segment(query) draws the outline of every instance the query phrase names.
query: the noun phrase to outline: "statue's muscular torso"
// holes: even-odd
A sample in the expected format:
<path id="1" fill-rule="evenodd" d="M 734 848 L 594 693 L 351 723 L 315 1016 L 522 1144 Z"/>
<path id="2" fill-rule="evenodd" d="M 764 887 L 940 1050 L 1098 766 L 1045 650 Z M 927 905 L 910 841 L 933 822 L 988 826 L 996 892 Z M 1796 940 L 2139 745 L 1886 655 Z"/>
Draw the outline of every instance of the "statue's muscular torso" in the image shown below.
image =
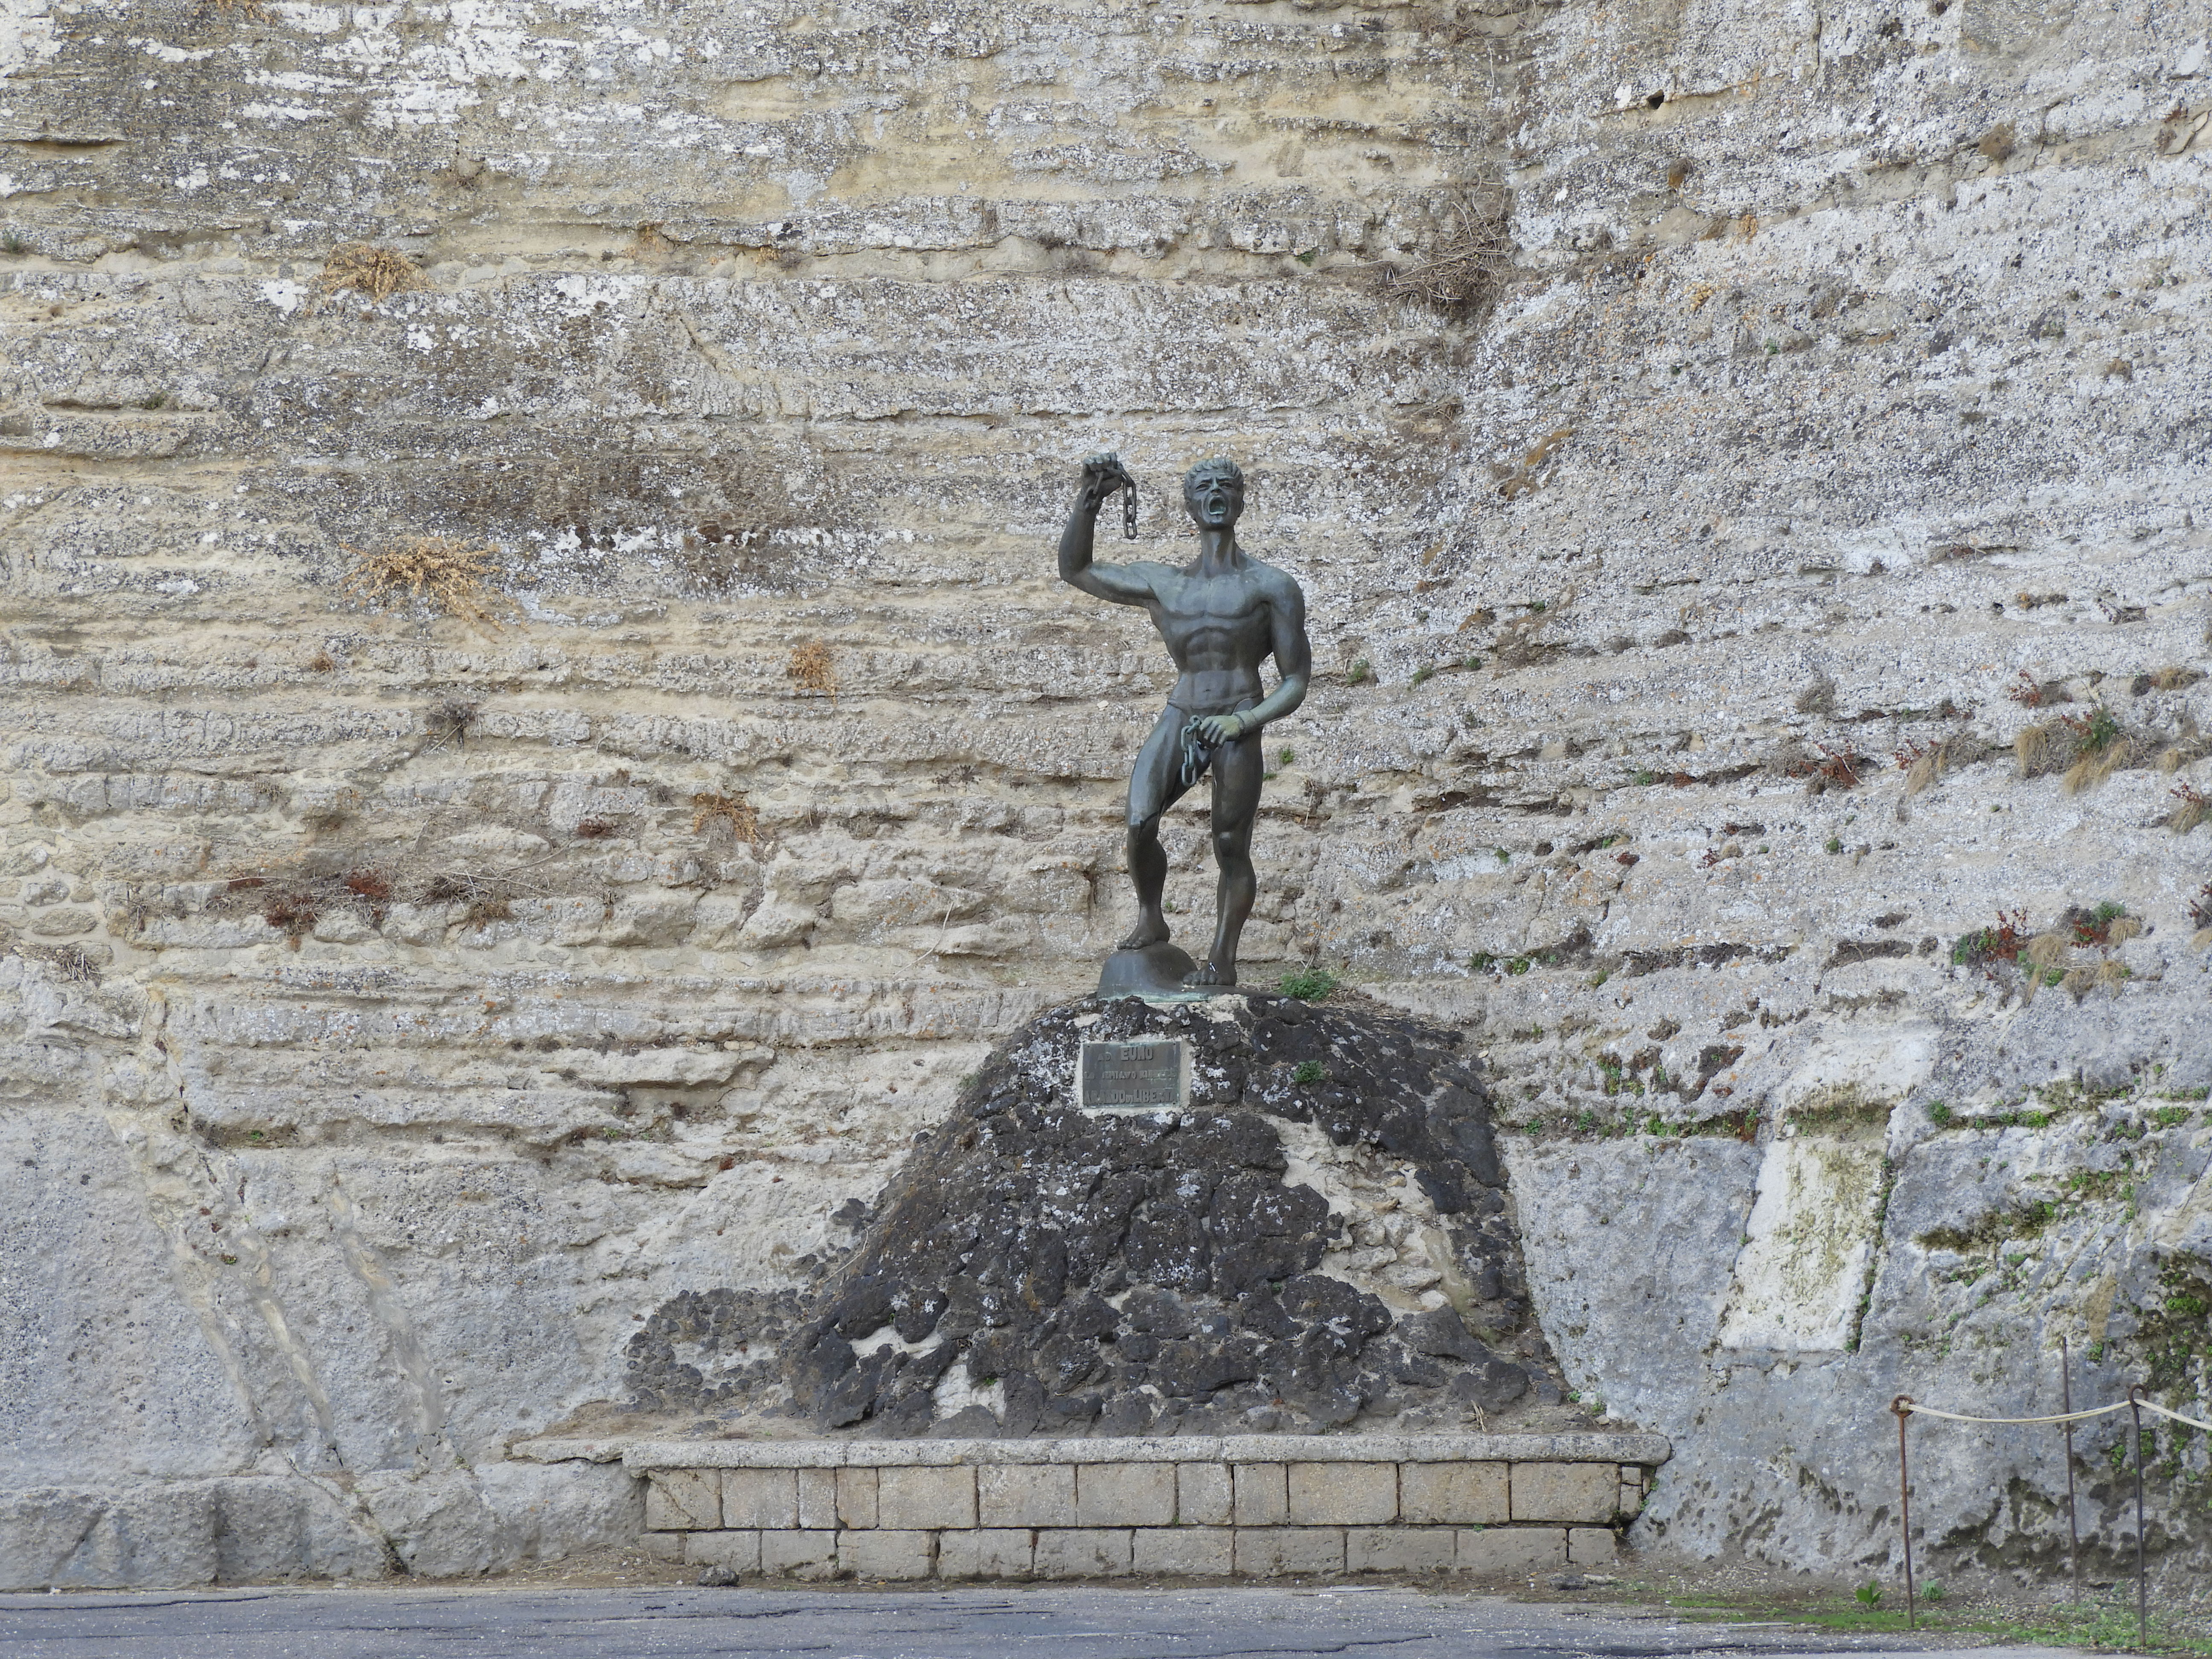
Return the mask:
<path id="1" fill-rule="evenodd" d="M 1205 576 L 1150 561 L 1133 567 L 1148 579 L 1153 597 L 1144 604 L 1180 673 L 1168 703 L 1190 714 L 1221 714 L 1259 701 L 1264 694 L 1259 668 L 1273 653 L 1280 607 L 1291 597 L 1292 580 L 1286 574 L 1247 556 L 1241 569 Z"/>

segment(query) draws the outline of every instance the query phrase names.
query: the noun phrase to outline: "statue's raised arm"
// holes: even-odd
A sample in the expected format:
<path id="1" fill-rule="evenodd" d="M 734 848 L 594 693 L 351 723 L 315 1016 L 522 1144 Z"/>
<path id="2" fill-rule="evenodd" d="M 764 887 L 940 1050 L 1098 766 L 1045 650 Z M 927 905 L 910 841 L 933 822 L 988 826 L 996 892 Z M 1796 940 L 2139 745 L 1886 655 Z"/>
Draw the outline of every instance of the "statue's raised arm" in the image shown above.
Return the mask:
<path id="1" fill-rule="evenodd" d="M 1097 520 L 1104 501 L 1122 489 L 1134 489 L 1134 482 L 1115 454 L 1094 454 L 1085 459 L 1077 496 L 1064 528 L 1058 547 L 1060 578 L 1088 594 L 1115 603 L 1145 605 L 1156 596 L 1150 566 L 1099 565 L 1094 562 L 1094 542 Z"/>

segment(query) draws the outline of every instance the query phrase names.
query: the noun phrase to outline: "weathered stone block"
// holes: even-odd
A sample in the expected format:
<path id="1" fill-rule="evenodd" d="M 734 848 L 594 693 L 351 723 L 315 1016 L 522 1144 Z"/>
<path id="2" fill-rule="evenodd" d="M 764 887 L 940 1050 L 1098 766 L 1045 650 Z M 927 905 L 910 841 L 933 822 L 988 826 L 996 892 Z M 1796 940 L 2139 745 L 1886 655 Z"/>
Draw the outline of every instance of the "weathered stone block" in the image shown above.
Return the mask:
<path id="1" fill-rule="evenodd" d="M 684 1532 L 653 1531 L 643 1534 L 639 1543 L 641 1552 L 652 1559 L 681 1563 L 685 1558 L 685 1540 L 690 1534 Z"/>
<path id="2" fill-rule="evenodd" d="M 1177 1526 L 1137 1528 L 1133 1534 L 1133 1562 L 1137 1573 L 1198 1577 L 1227 1576 L 1234 1571 L 1234 1531 L 1227 1527 Z"/>
<path id="3" fill-rule="evenodd" d="M 690 1565 L 726 1566 L 744 1573 L 757 1573 L 760 1570 L 761 1554 L 760 1533 L 755 1528 L 669 1534 L 684 1540 L 682 1559 Z"/>
<path id="4" fill-rule="evenodd" d="M 1036 1534 L 1033 1573 L 1038 1579 L 1064 1579 L 1126 1576 L 1132 1571 L 1133 1550 L 1131 1530 L 1127 1528 L 1041 1528 Z"/>
<path id="5" fill-rule="evenodd" d="M 648 1472 L 646 1524 L 648 1530 L 668 1531 L 719 1528 L 721 1525 L 720 1470 L 657 1469 Z"/>
<path id="6" fill-rule="evenodd" d="M 1079 1527 L 1161 1526 L 1171 1524 L 1176 1517 L 1176 1467 L 1171 1463 L 1085 1464 L 1076 1468 L 1076 1521 Z"/>
<path id="7" fill-rule="evenodd" d="M 1287 1467 L 1287 1494 L 1290 1522 L 1296 1525 L 1370 1525 L 1391 1522 L 1398 1515 L 1398 1466 L 1389 1462 L 1293 1463 Z"/>
<path id="8" fill-rule="evenodd" d="M 1611 1521 L 1619 1500 L 1617 1467 L 1610 1464 L 1515 1463 L 1510 1469 L 1510 1517 L 1516 1522 L 1592 1522 Z"/>
<path id="9" fill-rule="evenodd" d="M 945 1531 L 939 1535 L 937 1573 L 943 1579 L 1004 1578 L 1028 1578 L 1032 1573 L 1035 1537 L 1028 1528 L 988 1528 Z"/>
<path id="10" fill-rule="evenodd" d="M 1521 1571 L 1565 1565 L 1567 1557 L 1565 1529 L 1551 1528 L 1504 1527 L 1461 1529 L 1456 1533 L 1455 1561 L 1460 1571 L 1490 1573 Z"/>
<path id="11" fill-rule="evenodd" d="M 798 1527 L 811 1529 L 835 1528 L 839 1524 L 837 1508 L 837 1470 L 826 1468 L 803 1468 L 797 1470 Z M 726 1481 L 725 1502 L 726 1517 L 728 1504 Z"/>
<path id="12" fill-rule="evenodd" d="M 869 1468 L 847 1468 L 836 1470 L 836 1500 L 838 1523 L 843 1528 L 861 1528 L 876 1527 L 878 1516 L 878 1483 L 877 1469 Z"/>
<path id="13" fill-rule="evenodd" d="M 761 1534 L 761 1571 L 764 1575 L 805 1579 L 820 1579 L 836 1577 L 839 1570 L 838 1548 L 839 1534 L 830 1530 L 792 1530 L 765 1531 Z"/>
<path id="14" fill-rule="evenodd" d="M 1406 1522 L 1491 1526 L 1510 1519 L 1507 1466 L 1502 1463 L 1408 1463 L 1401 1467 L 1400 1518 Z"/>
<path id="15" fill-rule="evenodd" d="M 1237 1574 L 1259 1577 L 1343 1571 L 1346 1565 L 1346 1541 L 1343 1528 L 1332 1527 L 1238 1527 L 1235 1533 L 1234 1561 Z"/>
<path id="16" fill-rule="evenodd" d="M 1568 1561 L 1576 1565 L 1601 1565 L 1615 1562 L 1618 1553 L 1618 1539 L 1613 1529 L 1603 1528 L 1573 1528 L 1567 1531 Z"/>
<path id="17" fill-rule="evenodd" d="M 1226 1526 L 1233 1519 L 1233 1490 L 1229 1468 L 1218 1463 L 1184 1463 L 1176 1465 L 1176 1520 L 1186 1526 Z"/>
<path id="18" fill-rule="evenodd" d="M 973 1528 L 977 1523 L 975 1471 L 969 1468 L 890 1467 L 878 1470 L 878 1526 L 885 1528 Z"/>
<path id="19" fill-rule="evenodd" d="M 733 1468 L 722 1471 L 722 1520 L 730 1527 L 784 1530 L 799 1526 L 797 1470 L 790 1469 Z"/>
<path id="20" fill-rule="evenodd" d="M 1451 1528 L 1388 1527 L 1348 1528 L 1346 1534 L 1346 1565 L 1348 1571 L 1424 1571 L 1449 1570 L 1456 1565 L 1455 1534 Z"/>
<path id="21" fill-rule="evenodd" d="M 845 1575 L 860 1579 L 909 1580 L 931 1577 L 935 1568 L 935 1534 L 926 1530 L 878 1528 L 848 1532 L 838 1535 L 837 1559 L 840 1571 Z"/>
<path id="22" fill-rule="evenodd" d="M 979 1523 L 985 1528 L 1067 1527 L 1076 1524 L 1076 1469 L 1066 1464 L 986 1466 L 977 1470 Z"/>
<path id="23" fill-rule="evenodd" d="M 1239 1528 L 1285 1524 L 1289 1516 L 1285 1470 L 1283 1464 L 1243 1464 L 1232 1468 L 1234 1522 Z"/>

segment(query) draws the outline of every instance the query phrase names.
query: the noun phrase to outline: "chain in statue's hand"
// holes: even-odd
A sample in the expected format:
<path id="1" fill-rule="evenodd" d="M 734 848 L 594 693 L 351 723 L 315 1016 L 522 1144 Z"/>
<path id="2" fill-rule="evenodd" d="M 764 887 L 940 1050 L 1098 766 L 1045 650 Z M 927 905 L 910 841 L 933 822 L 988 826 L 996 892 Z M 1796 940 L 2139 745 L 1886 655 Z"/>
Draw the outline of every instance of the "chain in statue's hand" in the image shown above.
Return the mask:
<path id="1" fill-rule="evenodd" d="M 1126 540 L 1137 540 L 1137 505 L 1135 481 L 1114 452 L 1087 457 L 1085 463 L 1086 483 L 1093 503 L 1098 505 L 1119 491 L 1123 496 L 1123 534 Z"/>

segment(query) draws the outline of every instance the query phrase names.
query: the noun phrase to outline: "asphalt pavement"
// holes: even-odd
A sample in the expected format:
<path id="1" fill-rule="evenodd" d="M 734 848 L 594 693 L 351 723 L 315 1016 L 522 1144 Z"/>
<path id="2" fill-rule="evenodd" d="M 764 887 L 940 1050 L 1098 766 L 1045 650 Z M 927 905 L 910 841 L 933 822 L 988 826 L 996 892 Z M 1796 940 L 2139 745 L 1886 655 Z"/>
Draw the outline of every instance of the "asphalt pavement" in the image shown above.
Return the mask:
<path id="1" fill-rule="evenodd" d="M 1392 1659 L 1674 1659 L 1674 1656 L 1874 1656 L 1928 1650 L 1887 1637 L 1857 1638 L 1792 1626 L 1698 1623 L 1668 1612 L 1592 1606 L 1520 1604 L 1498 1598 L 1391 1588 L 1164 1589 L 1060 1588 L 890 1592 L 682 1589 L 272 1589 L 203 1594 L 131 1593 L 0 1595 L 0 1659 L 678 1659 L 793 1655 L 837 1659 L 967 1659 L 967 1656 L 1036 1656 L 1038 1659 L 1291 1659 L 1304 1656 L 1368 1656 Z M 1977 1649 L 1980 1659 L 2052 1659 L 2052 1649 Z"/>

